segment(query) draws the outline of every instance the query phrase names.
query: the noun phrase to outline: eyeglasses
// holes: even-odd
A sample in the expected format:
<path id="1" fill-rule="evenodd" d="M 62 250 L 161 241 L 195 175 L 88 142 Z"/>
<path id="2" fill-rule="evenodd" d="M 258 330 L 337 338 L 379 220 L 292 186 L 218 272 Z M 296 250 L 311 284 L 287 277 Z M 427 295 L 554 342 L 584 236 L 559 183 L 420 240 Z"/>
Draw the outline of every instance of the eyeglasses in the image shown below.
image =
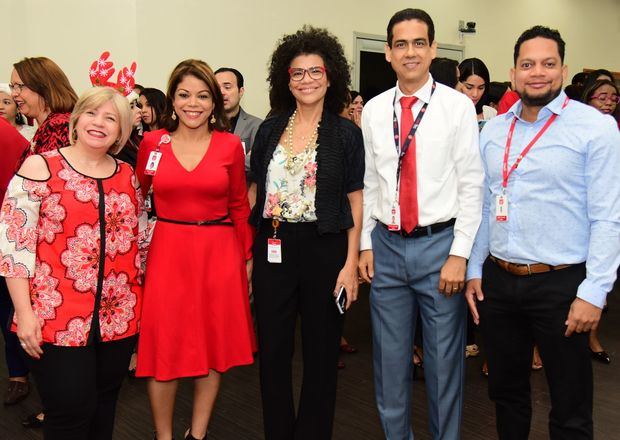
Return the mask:
<path id="1" fill-rule="evenodd" d="M 616 94 L 600 93 L 601 94 L 591 96 L 590 100 L 591 99 L 597 99 L 599 102 L 604 103 L 609 100 L 610 101 L 615 103 L 618 104 L 620 103 L 620 96 Z"/>
<path id="2" fill-rule="evenodd" d="M 18 94 L 20 94 L 24 89 L 28 89 L 28 86 L 22 83 L 9 83 L 9 90 L 10 88 L 11 92 L 15 92 Z"/>
<path id="3" fill-rule="evenodd" d="M 302 81 L 306 74 L 307 73 L 310 78 L 314 80 L 320 80 L 324 75 L 326 70 L 324 66 L 314 66 L 307 69 L 297 68 L 289 68 L 288 71 L 291 81 Z"/>

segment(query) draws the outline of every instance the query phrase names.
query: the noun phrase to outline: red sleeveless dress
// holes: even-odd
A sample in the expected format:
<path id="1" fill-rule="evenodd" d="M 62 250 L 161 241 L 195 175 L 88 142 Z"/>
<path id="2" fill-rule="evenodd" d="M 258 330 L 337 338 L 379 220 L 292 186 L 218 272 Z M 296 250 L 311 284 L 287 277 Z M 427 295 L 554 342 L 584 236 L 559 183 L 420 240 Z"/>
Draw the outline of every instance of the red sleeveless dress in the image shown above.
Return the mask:
<path id="1" fill-rule="evenodd" d="M 207 375 L 211 369 L 223 372 L 234 366 L 251 364 L 256 346 L 249 303 L 245 261 L 251 257 L 253 231 L 248 222 L 249 211 L 244 168 L 244 156 L 239 138 L 231 134 L 214 131 L 209 148 L 199 164 L 191 171 L 186 170 L 174 156 L 170 143 L 162 143 L 162 137 L 169 134 L 163 130 L 146 133 L 140 147 L 136 170 L 145 194 L 152 184 L 157 218 L 190 223 L 218 219 L 228 216 L 230 225 L 210 225 L 182 224 L 157 220 L 147 257 L 144 301 L 138 351 L 137 376 L 155 377 L 158 381 Z M 160 144 L 161 158 L 155 176 L 148 176 L 143 173 L 150 153 Z"/>

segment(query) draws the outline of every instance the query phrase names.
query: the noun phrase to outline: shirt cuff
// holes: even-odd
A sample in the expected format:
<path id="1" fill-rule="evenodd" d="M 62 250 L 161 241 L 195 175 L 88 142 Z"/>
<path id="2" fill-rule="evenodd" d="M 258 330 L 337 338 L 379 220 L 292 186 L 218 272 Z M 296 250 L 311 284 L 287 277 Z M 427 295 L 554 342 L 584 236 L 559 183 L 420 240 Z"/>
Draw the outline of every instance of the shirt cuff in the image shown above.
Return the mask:
<path id="1" fill-rule="evenodd" d="M 456 234 L 453 240 L 451 248 L 449 253 L 450 255 L 459 256 L 464 258 L 469 259 L 473 243 L 470 239 L 464 237 Z"/>
<path id="2" fill-rule="evenodd" d="M 372 250 L 372 244 L 371 233 L 375 226 L 369 227 L 371 225 L 364 225 L 360 238 L 360 251 L 368 250 Z"/>
<path id="3" fill-rule="evenodd" d="M 601 309 L 604 307 L 606 300 L 607 292 L 596 285 L 586 278 L 580 285 L 577 292 L 577 297 Z"/>
<path id="4" fill-rule="evenodd" d="M 474 262 L 470 261 L 467 266 L 466 278 L 466 282 L 472 279 L 481 279 L 482 277 L 482 265 L 476 262 Z"/>

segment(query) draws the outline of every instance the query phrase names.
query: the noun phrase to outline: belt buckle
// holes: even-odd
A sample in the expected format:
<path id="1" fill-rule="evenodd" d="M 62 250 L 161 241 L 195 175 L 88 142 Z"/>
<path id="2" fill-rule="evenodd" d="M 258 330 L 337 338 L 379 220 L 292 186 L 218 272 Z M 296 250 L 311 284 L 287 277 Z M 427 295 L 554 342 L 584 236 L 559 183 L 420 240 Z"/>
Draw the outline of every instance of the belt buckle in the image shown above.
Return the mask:
<path id="1" fill-rule="evenodd" d="M 198 226 L 200 226 L 206 223 L 205 221 L 201 220 L 200 219 L 197 223 Z"/>

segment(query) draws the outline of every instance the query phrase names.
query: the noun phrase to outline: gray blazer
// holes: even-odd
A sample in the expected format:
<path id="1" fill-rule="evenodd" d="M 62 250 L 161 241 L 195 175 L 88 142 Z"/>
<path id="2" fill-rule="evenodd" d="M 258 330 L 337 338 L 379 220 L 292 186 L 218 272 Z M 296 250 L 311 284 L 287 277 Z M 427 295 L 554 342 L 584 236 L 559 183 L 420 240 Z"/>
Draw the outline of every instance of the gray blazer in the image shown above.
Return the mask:
<path id="1" fill-rule="evenodd" d="M 250 156 L 251 150 L 257 130 L 262 122 L 262 119 L 249 114 L 244 111 L 243 108 L 240 108 L 239 117 L 234 132 L 238 136 L 239 136 L 244 146 L 246 154 L 245 166 L 246 176 L 249 171 L 250 167 Z"/>

